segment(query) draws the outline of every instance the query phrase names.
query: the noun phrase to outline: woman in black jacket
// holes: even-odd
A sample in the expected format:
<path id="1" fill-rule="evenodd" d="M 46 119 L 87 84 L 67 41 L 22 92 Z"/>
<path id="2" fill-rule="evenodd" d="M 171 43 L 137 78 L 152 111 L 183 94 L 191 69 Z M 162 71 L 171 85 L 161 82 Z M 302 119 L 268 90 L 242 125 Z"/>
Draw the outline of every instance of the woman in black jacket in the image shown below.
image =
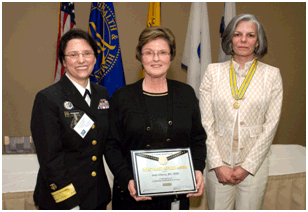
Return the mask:
<path id="1" fill-rule="evenodd" d="M 31 130 L 35 146 L 40 167 L 38 172 L 37 181 L 34 193 L 34 202 L 40 209 L 53 210 L 60 209 L 58 210 L 80 209 L 84 210 L 105 209 L 111 198 L 111 193 L 104 166 L 102 157 L 108 133 L 108 107 L 104 107 L 101 102 L 108 102 L 109 95 L 107 89 L 90 81 L 89 76 L 92 72 L 98 55 L 96 43 L 88 33 L 79 29 L 72 29 L 62 36 L 59 47 L 59 58 L 66 70 L 60 81 L 44 89 L 37 94 L 34 103 L 31 120 Z"/>
<path id="2" fill-rule="evenodd" d="M 171 203 L 180 200 L 180 209 L 189 209 L 189 196 L 201 196 L 204 186 L 204 182 L 202 173 L 205 167 L 206 149 L 205 143 L 206 135 L 201 123 L 201 118 L 197 99 L 193 89 L 188 85 L 177 81 L 166 79 L 167 71 L 171 62 L 175 56 L 175 38 L 172 32 L 168 29 L 161 27 L 154 27 L 143 30 L 139 38 L 139 43 L 136 49 L 136 57 L 142 64 L 145 70 L 145 78 L 133 84 L 121 88 L 114 93 L 110 101 L 110 111 L 109 115 L 110 127 L 110 135 L 107 142 L 105 154 L 106 160 L 114 176 L 114 181 L 112 205 L 113 209 L 171 209 Z M 160 197 L 136 197 L 135 183 L 133 179 L 131 156 L 130 150 L 164 149 L 169 148 L 183 148 L 190 146 L 196 177 L 198 193 L 185 195 L 175 195 Z"/>

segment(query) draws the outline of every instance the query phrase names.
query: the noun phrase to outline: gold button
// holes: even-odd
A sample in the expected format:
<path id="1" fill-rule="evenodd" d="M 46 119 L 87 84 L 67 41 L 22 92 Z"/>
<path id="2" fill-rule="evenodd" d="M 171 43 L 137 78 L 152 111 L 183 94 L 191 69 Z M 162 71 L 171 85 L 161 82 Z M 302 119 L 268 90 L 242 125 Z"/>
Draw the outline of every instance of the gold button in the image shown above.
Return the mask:
<path id="1" fill-rule="evenodd" d="M 149 127 L 147 127 L 147 131 L 150 131 L 152 129 Z"/>
<path id="2" fill-rule="evenodd" d="M 169 121 L 168 124 L 171 125 L 174 123 L 171 121 Z"/>
<path id="3" fill-rule="evenodd" d="M 94 171 L 91 173 L 92 177 L 95 177 L 96 176 L 96 172 Z"/>
<path id="4" fill-rule="evenodd" d="M 169 138 L 165 141 L 170 142 L 172 140 Z"/>
<path id="5" fill-rule="evenodd" d="M 96 155 L 95 157 L 94 155 L 92 158 L 93 161 L 96 161 L 97 159 Z"/>
<path id="6" fill-rule="evenodd" d="M 95 124 L 93 124 L 91 128 L 94 129 L 95 129 Z"/>
<path id="7" fill-rule="evenodd" d="M 149 143 L 146 147 L 146 148 L 150 148 L 150 147 Z"/>
<path id="8" fill-rule="evenodd" d="M 121 194 L 122 193 L 125 191 L 121 190 Z"/>
<path id="9" fill-rule="evenodd" d="M 96 139 L 95 141 L 94 139 L 92 142 L 92 145 L 96 145 L 97 143 Z"/>

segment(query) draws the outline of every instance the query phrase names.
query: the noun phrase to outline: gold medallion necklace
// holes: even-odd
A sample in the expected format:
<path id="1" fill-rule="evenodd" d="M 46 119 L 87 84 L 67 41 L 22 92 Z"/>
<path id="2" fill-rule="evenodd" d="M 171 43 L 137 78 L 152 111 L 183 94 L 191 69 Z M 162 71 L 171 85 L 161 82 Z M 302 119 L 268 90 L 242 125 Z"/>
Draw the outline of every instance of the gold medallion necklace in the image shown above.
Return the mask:
<path id="1" fill-rule="evenodd" d="M 231 57 L 230 70 L 230 82 L 232 94 L 235 99 L 238 100 L 242 99 L 247 89 L 254 74 L 257 66 L 257 61 L 255 58 L 255 60 L 250 68 L 250 69 L 246 77 L 239 90 L 238 90 L 237 86 L 235 73 L 233 63 Z M 233 105 L 233 106 L 235 109 L 239 109 L 240 105 L 238 101 L 236 101 Z"/>

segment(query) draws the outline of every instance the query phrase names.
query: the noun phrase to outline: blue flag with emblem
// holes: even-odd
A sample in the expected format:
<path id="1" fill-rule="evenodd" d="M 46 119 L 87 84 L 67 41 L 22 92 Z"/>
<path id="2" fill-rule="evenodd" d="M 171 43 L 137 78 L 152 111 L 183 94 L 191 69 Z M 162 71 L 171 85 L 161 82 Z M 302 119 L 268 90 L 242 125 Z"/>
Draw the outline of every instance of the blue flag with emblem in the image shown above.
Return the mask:
<path id="1" fill-rule="evenodd" d="M 91 6 L 91 10 L 89 22 L 89 32 L 96 42 L 98 47 L 98 57 L 95 65 L 91 75 L 90 76 L 90 80 L 107 88 L 110 96 L 119 88 L 125 85 L 125 79 L 123 67 L 120 47 L 119 40 L 118 28 L 116 22 L 116 18 L 113 3 L 109 2 L 95 3 L 93 2 Z"/>

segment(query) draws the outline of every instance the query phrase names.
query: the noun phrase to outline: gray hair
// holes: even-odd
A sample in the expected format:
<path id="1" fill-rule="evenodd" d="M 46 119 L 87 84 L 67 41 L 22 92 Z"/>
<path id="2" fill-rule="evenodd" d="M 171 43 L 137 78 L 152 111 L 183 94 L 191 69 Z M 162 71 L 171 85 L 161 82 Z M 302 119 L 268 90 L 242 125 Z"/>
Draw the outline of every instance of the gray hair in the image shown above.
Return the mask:
<path id="1" fill-rule="evenodd" d="M 259 44 L 254 51 L 255 55 L 259 58 L 262 58 L 267 52 L 267 40 L 265 32 L 261 24 L 257 18 L 254 15 L 250 14 L 240 14 L 232 19 L 225 30 L 222 36 L 221 44 L 222 48 L 226 55 L 234 55 L 234 52 L 232 48 L 232 40 L 234 32 L 238 24 L 242 21 L 249 21 L 255 24 L 257 28 L 257 36 L 258 44 Z"/>

